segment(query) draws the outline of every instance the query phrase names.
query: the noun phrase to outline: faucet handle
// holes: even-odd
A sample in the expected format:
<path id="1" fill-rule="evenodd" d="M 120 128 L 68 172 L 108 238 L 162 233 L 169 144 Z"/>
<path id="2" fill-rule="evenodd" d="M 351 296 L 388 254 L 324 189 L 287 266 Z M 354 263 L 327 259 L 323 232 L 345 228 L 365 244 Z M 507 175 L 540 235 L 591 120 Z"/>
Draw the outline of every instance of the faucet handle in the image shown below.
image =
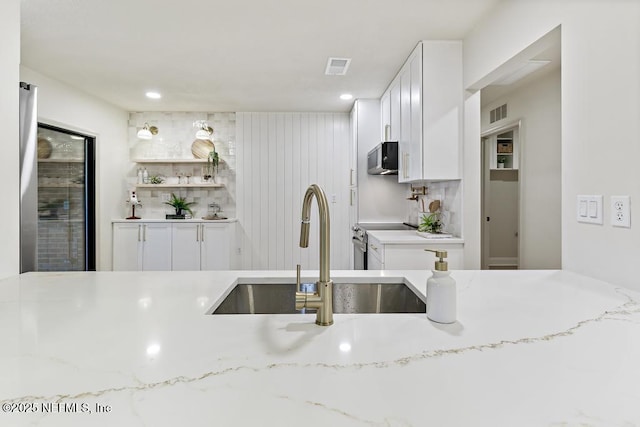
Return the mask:
<path id="1" fill-rule="evenodd" d="M 299 264 L 297 264 L 296 269 L 296 291 L 299 292 L 300 292 L 301 288 L 301 265 Z"/>

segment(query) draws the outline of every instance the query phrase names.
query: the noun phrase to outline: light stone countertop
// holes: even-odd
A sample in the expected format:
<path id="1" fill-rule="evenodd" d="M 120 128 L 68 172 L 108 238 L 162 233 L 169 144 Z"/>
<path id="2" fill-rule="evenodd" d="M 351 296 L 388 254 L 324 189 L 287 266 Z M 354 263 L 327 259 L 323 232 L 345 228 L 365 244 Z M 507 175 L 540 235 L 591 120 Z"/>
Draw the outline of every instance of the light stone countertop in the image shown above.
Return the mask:
<path id="1" fill-rule="evenodd" d="M 456 237 L 442 238 L 426 238 L 421 236 L 414 230 L 367 230 L 367 234 L 379 240 L 381 244 L 442 244 L 464 244 L 464 239 Z"/>
<path id="2" fill-rule="evenodd" d="M 162 219 L 154 218 L 152 219 L 142 218 L 140 219 L 134 219 L 130 220 L 126 219 L 112 219 L 112 223 L 134 223 L 138 222 L 151 223 L 186 223 L 184 222 L 201 223 L 205 222 L 208 223 L 228 223 L 237 222 L 237 218 L 232 218 L 212 220 L 206 220 L 202 218 L 180 219 Z"/>
<path id="3" fill-rule="evenodd" d="M 314 315 L 205 315 L 238 282 L 278 281 L 281 276 L 293 280 L 295 271 L 240 272 L 126 272 L 30 273 L 0 281 L 0 404 L 0 425 L 5 426 L 237 426 L 640 426 L 640 293 L 565 271 L 453 271 L 458 287 L 458 322 L 448 325 L 433 323 L 423 314 L 335 314 L 332 327 L 317 327 Z M 405 282 L 424 296 L 428 271 L 332 271 L 334 281 Z M 309 280 L 315 272 L 303 272 L 303 281 Z"/>

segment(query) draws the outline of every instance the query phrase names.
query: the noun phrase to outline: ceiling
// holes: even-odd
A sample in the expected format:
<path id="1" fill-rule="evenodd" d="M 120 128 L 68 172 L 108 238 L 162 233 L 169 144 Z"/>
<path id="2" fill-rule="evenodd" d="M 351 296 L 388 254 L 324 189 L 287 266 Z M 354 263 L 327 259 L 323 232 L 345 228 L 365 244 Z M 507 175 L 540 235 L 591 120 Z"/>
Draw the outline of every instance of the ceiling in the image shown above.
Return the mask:
<path id="1" fill-rule="evenodd" d="M 96 96 L 128 111 L 349 111 L 353 101 L 341 101 L 339 95 L 348 91 L 356 98 L 379 98 L 419 39 L 462 39 L 500 0 L 318 0 L 183 0 L 172 2 L 143 0 L 21 0 L 21 53 L 24 66 Z M 353 58 L 346 76 L 326 76 L 324 72 L 328 57 Z M 150 90 L 157 90 L 164 96 L 159 100 L 148 100 L 144 94 Z"/>

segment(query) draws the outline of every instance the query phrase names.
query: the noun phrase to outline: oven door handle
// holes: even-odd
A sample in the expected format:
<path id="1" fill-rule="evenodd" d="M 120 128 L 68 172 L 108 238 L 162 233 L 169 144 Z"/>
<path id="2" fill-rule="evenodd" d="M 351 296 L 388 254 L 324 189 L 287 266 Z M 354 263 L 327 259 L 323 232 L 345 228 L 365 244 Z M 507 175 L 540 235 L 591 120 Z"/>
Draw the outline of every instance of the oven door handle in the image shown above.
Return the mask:
<path id="1" fill-rule="evenodd" d="M 356 237 L 352 237 L 352 243 L 359 248 L 362 252 L 366 252 L 367 250 L 367 245 L 359 239 Z"/>

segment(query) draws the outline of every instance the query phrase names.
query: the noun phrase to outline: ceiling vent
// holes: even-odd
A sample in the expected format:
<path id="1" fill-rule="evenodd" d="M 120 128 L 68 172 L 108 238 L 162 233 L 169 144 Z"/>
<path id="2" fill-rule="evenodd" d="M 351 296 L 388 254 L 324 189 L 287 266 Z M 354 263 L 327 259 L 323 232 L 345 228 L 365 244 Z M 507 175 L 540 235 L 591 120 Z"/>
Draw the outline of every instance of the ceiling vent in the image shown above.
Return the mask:
<path id="1" fill-rule="evenodd" d="M 490 111 L 490 123 L 493 123 L 499 120 L 503 119 L 507 117 L 507 104 L 504 104 Z"/>
<path id="2" fill-rule="evenodd" d="M 330 57 L 327 62 L 325 73 L 327 75 L 345 75 L 351 62 L 351 58 L 334 58 Z"/>

